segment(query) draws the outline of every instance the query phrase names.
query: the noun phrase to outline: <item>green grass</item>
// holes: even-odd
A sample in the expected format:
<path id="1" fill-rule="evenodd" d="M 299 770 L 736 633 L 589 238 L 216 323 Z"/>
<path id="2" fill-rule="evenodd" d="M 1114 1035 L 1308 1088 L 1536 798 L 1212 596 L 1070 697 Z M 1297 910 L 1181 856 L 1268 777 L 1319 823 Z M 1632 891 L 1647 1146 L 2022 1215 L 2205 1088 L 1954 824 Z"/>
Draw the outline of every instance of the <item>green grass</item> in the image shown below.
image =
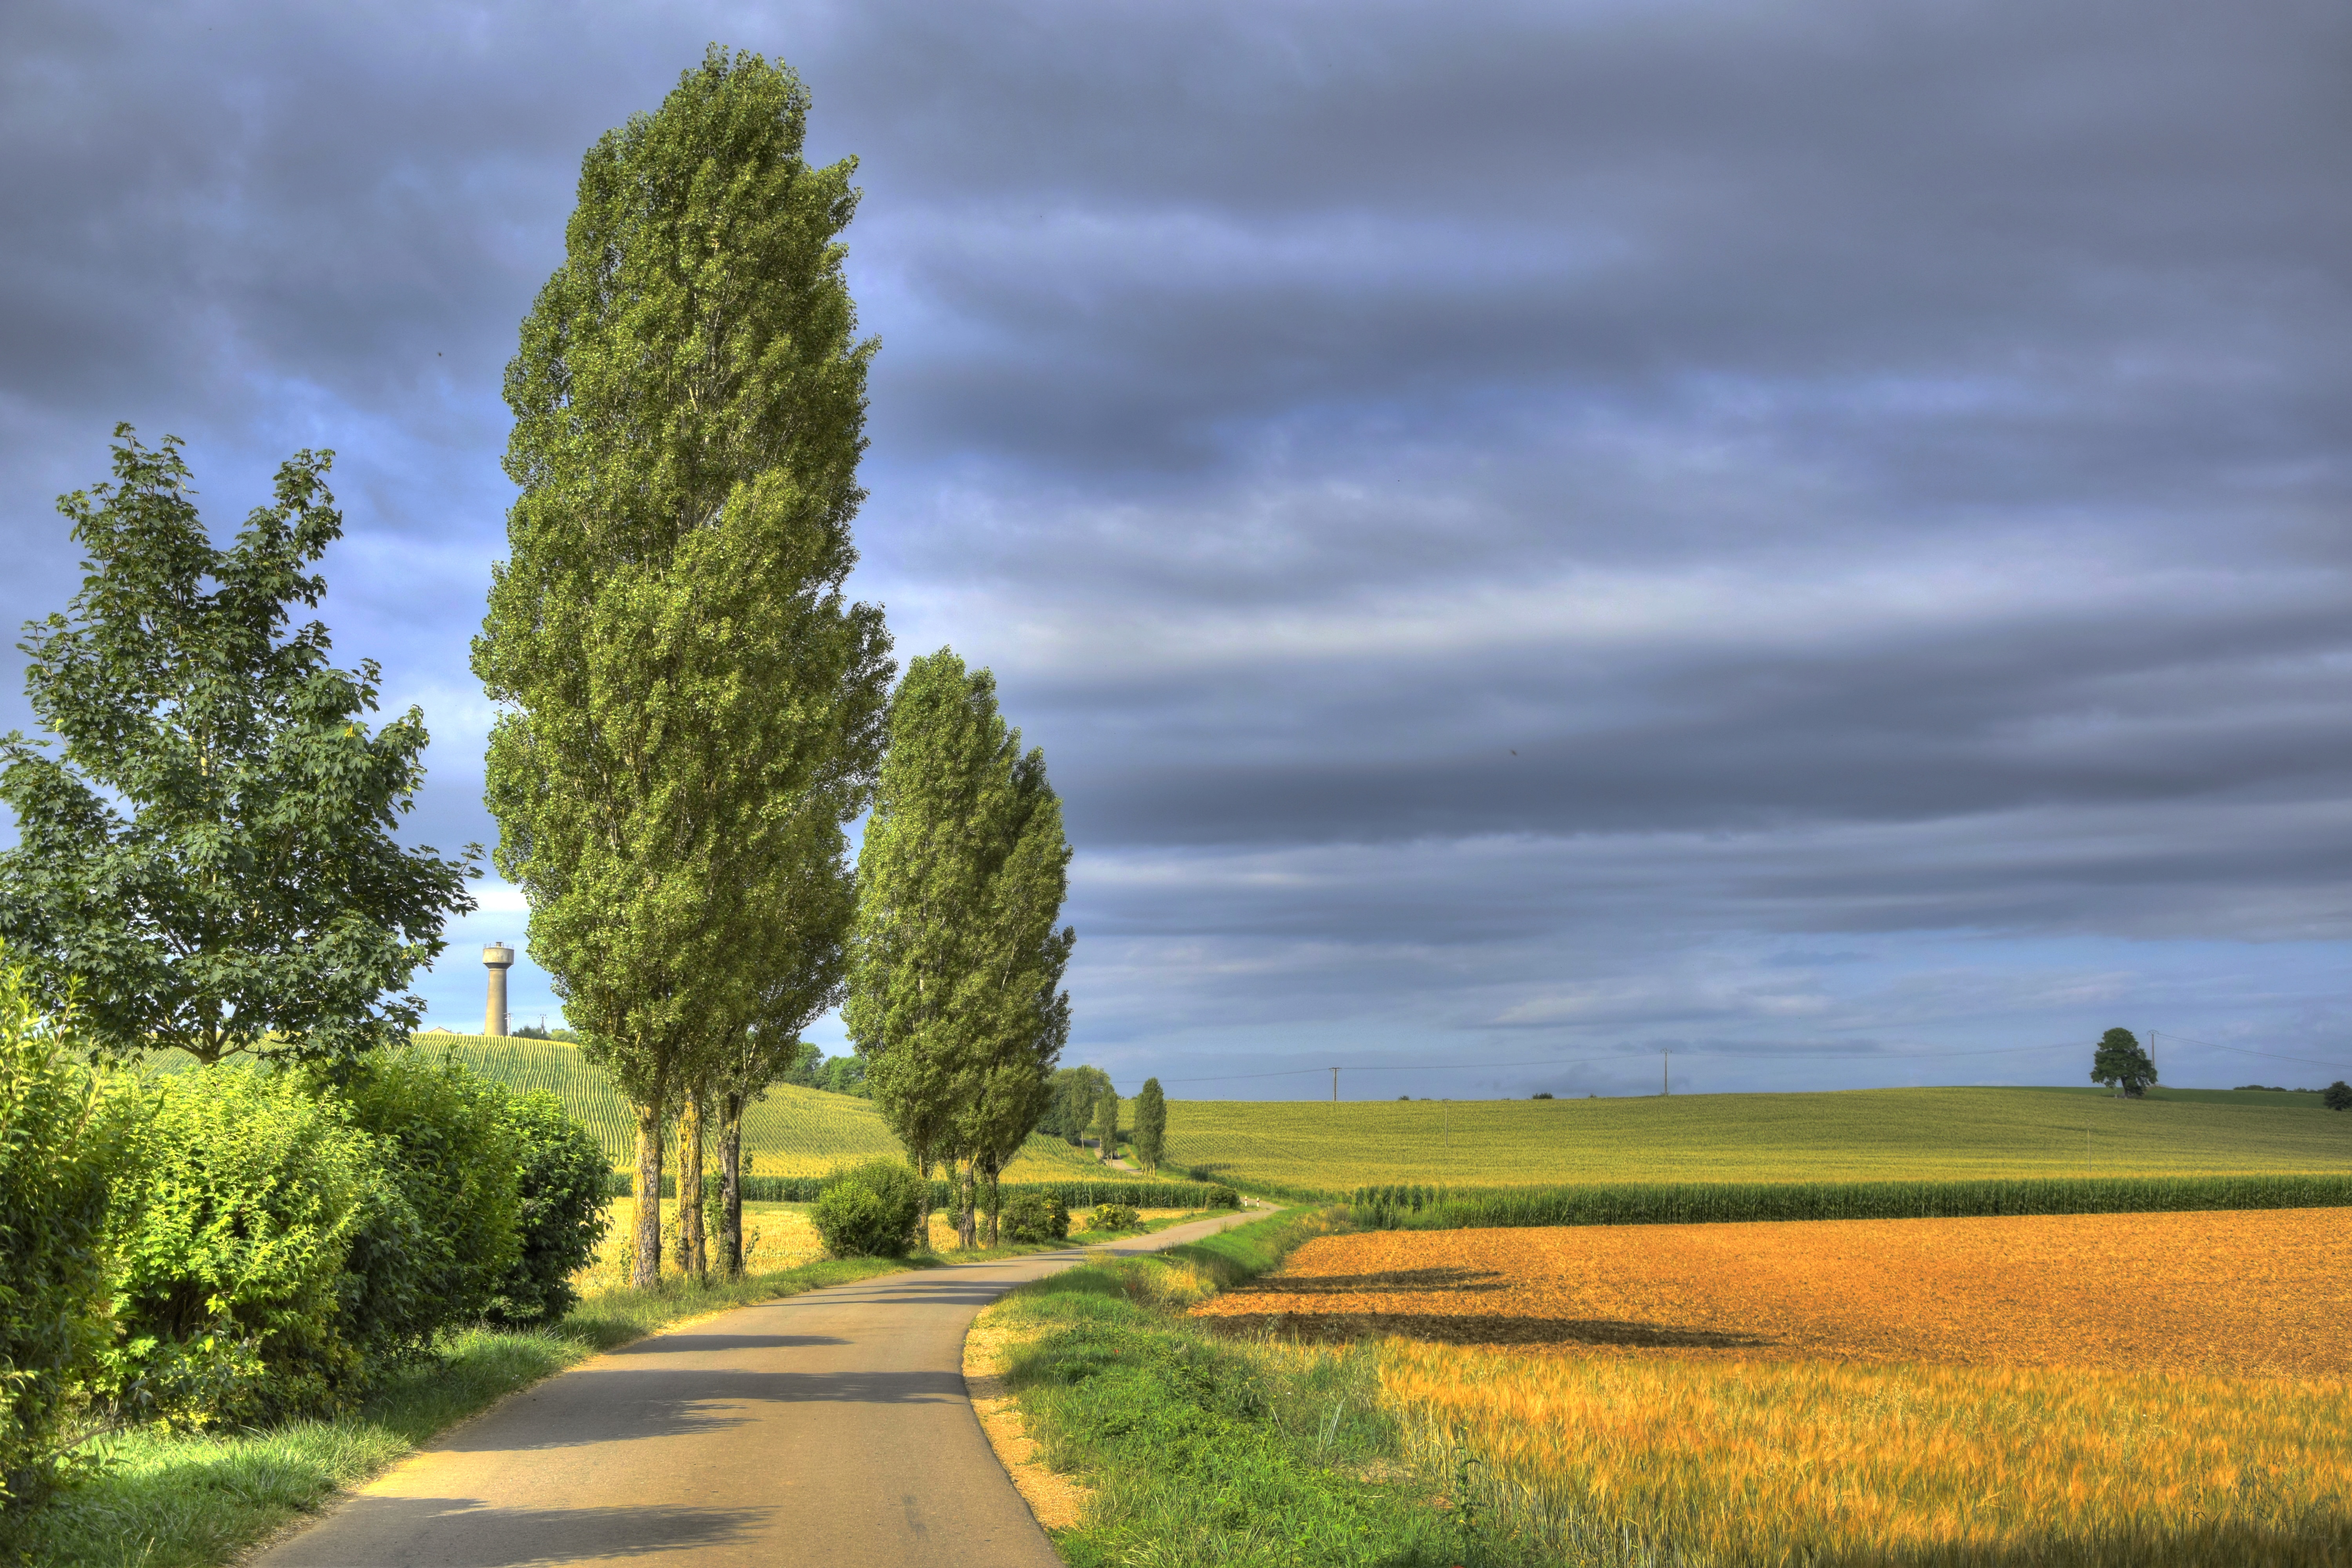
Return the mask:
<path id="1" fill-rule="evenodd" d="M 108 1473 L 70 1489 L 28 1521 L 29 1563 L 42 1568 L 208 1568 L 227 1562 L 295 1516 L 319 1509 L 341 1488 L 362 1482 L 407 1455 L 431 1436 L 515 1391 L 603 1350 L 617 1347 L 682 1319 L 904 1268 L 910 1263 L 877 1260 L 826 1260 L 730 1284 L 608 1292 L 584 1301 L 552 1330 L 528 1333 L 472 1331 L 448 1341 L 438 1362 L 398 1375 L 352 1415 L 252 1433 L 194 1436 L 138 1433 L 114 1442 Z M 939 1261 L 924 1256 L 910 1262 L 919 1268 Z"/>
<path id="2" fill-rule="evenodd" d="M 1095 1497 L 1081 1525 L 1052 1532 L 1057 1551 L 1075 1566 L 1278 1563 L 1429 1568 L 1488 1560 L 1455 1518 L 1429 1505 L 1430 1479 L 1405 1469 L 1396 1419 L 1383 1409 L 1372 1352 L 1311 1351 L 1213 1337 L 1182 1311 L 1207 1291 L 1270 1268 L 1296 1243 L 1328 1228 L 1316 1216 L 1290 1213 L 1160 1255 L 1095 1261 L 1021 1289 L 989 1311 L 990 1321 L 1037 1336 L 1011 1352 L 1005 1373 L 1048 1462 L 1092 1489 Z"/>
<path id="3" fill-rule="evenodd" d="M 2326 1112 L 2313 1096 L 2221 1091 L 2160 1091 L 2147 1100 L 2119 1100 L 2099 1092 L 1962 1088 L 1552 1100 L 1274 1102 L 1171 1101 L 1166 1168 L 1276 1194 L 1339 1195 L 1366 1184 L 1489 1185 L 1707 1182 L 1930 1180 L 2352 1171 L 2352 1114 Z"/>

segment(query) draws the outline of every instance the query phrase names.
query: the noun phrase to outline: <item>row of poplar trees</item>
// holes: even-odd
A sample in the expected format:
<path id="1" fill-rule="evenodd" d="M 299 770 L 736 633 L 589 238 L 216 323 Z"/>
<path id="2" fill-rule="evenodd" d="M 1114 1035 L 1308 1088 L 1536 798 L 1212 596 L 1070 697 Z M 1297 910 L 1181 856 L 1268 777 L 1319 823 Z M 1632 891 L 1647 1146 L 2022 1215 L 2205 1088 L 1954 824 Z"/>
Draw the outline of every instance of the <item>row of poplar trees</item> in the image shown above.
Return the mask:
<path id="1" fill-rule="evenodd" d="M 793 1063 L 806 1026 L 840 1004 L 881 1108 L 920 1167 L 956 1169 L 968 1201 L 1034 1126 L 1068 1028 L 1061 976 L 1075 934 L 1057 926 L 1070 854 L 1042 761 L 998 715 L 992 679 L 945 650 L 912 661 L 898 688 L 881 608 L 846 598 L 872 340 L 858 339 L 840 237 L 856 206 L 853 159 L 813 168 L 803 159 L 807 90 L 782 64 L 713 48 L 658 109 L 601 138 L 584 158 L 563 261 L 538 295 L 505 382 L 515 421 L 505 468 L 520 489 L 473 664 L 501 709 L 490 739 L 487 795 L 502 831 L 495 859 L 530 905 L 530 943 L 586 1046 L 635 1110 L 635 1282 L 657 1278 L 667 1125 L 677 1117 L 678 1216 L 688 1269 L 706 1270 L 700 1175 L 714 1135 L 722 1175 L 718 1267 L 740 1270 L 740 1127 L 746 1106 Z M 854 870 L 847 829 L 871 812 Z"/>

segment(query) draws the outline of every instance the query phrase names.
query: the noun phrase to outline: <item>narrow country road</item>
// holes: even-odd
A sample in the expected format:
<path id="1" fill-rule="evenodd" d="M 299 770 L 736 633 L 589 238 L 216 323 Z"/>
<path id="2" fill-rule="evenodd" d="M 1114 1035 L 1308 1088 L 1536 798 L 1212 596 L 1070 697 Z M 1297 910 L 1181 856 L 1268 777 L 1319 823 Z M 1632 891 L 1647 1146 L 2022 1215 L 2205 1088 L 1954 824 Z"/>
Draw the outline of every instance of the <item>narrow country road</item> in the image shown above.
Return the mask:
<path id="1" fill-rule="evenodd" d="M 1013 1260 L 902 1273 L 731 1311 L 600 1356 L 521 1393 L 450 1431 L 253 1561 L 255 1568 L 477 1568 L 608 1563 L 867 1568 L 1055 1568 L 1059 1561 L 997 1460 L 969 1404 L 961 1373 L 962 1340 L 975 1313 L 1013 1286 L 1067 1268 L 1087 1255 L 1076 1248 Z M 1152 1251 L 1258 1216 L 1244 1211 L 1096 1250 Z"/>

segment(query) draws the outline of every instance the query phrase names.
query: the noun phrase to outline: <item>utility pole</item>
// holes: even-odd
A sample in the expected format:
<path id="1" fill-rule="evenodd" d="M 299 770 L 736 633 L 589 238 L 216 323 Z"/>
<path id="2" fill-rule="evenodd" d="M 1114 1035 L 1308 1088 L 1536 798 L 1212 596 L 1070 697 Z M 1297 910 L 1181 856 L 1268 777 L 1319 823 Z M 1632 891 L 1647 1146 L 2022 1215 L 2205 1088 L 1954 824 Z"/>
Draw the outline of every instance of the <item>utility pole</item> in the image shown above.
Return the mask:
<path id="1" fill-rule="evenodd" d="M 1335 1107 L 1339 1100 L 1339 1070 L 1336 1066 L 1331 1069 L 1332 1079 L 1332 1100 Z"/>

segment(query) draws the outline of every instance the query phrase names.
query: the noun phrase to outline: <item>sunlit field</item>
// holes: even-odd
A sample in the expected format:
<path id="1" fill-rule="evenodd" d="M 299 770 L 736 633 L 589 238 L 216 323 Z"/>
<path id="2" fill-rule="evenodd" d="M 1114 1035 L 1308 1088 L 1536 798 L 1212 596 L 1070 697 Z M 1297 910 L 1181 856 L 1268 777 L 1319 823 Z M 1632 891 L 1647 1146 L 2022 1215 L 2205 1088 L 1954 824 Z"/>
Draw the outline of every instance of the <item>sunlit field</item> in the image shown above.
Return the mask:
<path id="1" fill-rule="evenodd" d="M 1231 1328 L 1312 1341 L 1382 1336 L 1381 1382 L 1422 1467 L 1454 1475 L 1458 1499 L 1526 1549 L 1600 1563 L 2320 1563 L 2352 1556 L 2352 1238 L 2341 1209 L 2049 1217 L 1360 1234 L 1311 1240 L 1278 1271 L 1205 1302 L 1195 1314 Z"/>
<path id="2" fill-rule="evenodd" d="M 1467 1501 L 1486 1508 L 1494 1527 L 1566 1561 L 1752 1563 L 2157 1564 L 2344 1563 L 2352 1549 L 2352 1394 L 2342 1378 L 2222 1377 L 2070 1367 L 1711 1362 L 1657 1356 L 1560 1356 L 1391 1341 L 1382 1356 L 1381 1379 L 1424 1463 L 1454 1466 Z"/>
<path id="3" fill-rule="evenodd" d="M 2198 1094 L 2135 1100 L 2024 1089 L 1908 1089 L 1818 1093 L 1532 1100 L 1280 1102 L 1171 1101 L 1167 1163 L 1173 1173 L 1198 1166 L 1215 1178 L 1334 1194 L 1377 1183 L 1485 1185 L 1623 1182 L 1801 1181 L 2342 1171 L 2352 1166 L 2352 1115 L 2326 1112 L 2313 1095 Z"/>

